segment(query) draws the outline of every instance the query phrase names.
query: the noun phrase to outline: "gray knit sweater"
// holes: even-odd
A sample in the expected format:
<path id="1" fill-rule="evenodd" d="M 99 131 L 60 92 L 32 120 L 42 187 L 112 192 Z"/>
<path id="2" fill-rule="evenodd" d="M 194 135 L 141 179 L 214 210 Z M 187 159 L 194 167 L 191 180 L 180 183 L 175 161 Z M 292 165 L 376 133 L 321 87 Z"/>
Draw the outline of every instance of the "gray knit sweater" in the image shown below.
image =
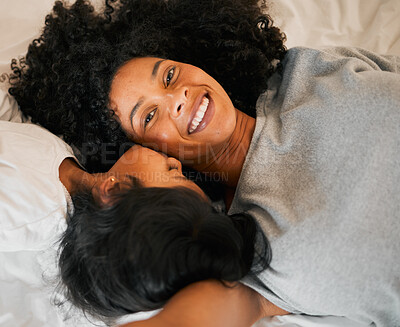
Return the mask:
<path id="1" fill-rule="evenodd" d="M 255 278 L 247 277 L 244 282 L 280 307 L 294 313 L 344 316 L 367 325 L 374 322 L 378 327 L 400 326 L 400 57 L 379 56 L 361 49 L 338 48 L 321 50 L 292 48 L 283 62 L 284 68 L 282 77 L 276 75 L 271 78 L 268 89 L 258 100 L 256 126 L 251 145 L 243 168 L 235 197 L 229 213 L 247 212 L 256 218 L 271 243 L 273 256 L 271 267 Z"/>

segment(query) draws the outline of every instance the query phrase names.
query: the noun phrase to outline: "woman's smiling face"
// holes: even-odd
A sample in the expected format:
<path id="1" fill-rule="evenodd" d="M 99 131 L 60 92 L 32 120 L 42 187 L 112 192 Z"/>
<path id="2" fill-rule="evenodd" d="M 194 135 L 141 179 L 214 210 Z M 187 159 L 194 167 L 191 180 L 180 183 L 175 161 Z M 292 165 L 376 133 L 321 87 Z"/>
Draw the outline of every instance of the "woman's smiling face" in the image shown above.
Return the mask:
<path id="1" fill-rule="evenodd" d="M 216 153 L 225 146 L 234 131 L 236 123 L 236 111 L 229 97 L 219 83 L 201 69 L 191 65 L 152 57 L 131 59 L 118 70 L 113 80 L 109 97 L 110 101 L 110 107 L 114 112 L 123 129 L 133 141 L 175 157 L 189 165 L 201 162 L 206 157 Z"/>

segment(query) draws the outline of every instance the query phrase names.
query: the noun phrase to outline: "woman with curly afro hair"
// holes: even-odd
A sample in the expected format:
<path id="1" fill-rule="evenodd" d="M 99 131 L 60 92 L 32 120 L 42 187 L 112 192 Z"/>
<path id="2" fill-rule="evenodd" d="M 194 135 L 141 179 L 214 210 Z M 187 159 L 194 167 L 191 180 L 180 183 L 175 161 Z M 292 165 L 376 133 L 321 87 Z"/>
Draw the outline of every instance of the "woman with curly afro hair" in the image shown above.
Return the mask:
<path id="1" fill-rule="evenodd" d="M 79 0 L 69 8 L 58 0 L 55 4 L 52 13 L 46 17 L 45 27 L 41 36 L 33 41 L 24 60 L 12 63 L 11 87 L 9 91 L 16 99 L 23 113 L 31 117 L 33 121 L 45 127 L 79 149 L 88 171 L 105 170 L 121 155 L 120 145 L 128 141 L 126 135 L 121 131 L 109 105 L 109 94 L 112 80 L 118 68 L 129 59 L 137 57 L 159 57 L 195 65 L 214 77 L 226 91 L 235 106 L 250 116 L 255 117 L 255 104 L 259 95 L 266 87 L 268 79 L 276 69 L 286 50 L 283 44 L 285 38 L 278 28 L 273 27 L 271 18 L 263 13 L 256 0 L 203 0 L 199 1 L 183 0 L 106 0 L 104 10 L 96 12 L 88 1 Z"/>
<path id="2" fill-rule="evenodd" d="M 381 56 L 362 49 L 341 47 L 327 49 L 293 48 L 285 51 L 283 34 L 277 29 L 255 0 L 129 0 L 107 1 L 103 12 L 97 13 L 83 1 L 77 1 L 70 9 L 57 2 L 41 37 L 31 45 L 24 63 L 14 63 L 11 92 L 27 115 L 78 147 L 90 169 L 98 169 L 114 159 L 102 155 L 111 152 L 119 156 L 125 142 L 129 140 L 168 154 L 199 172 L 224 175 L 229 214 L 247 213 L 257 221 L 270 244 L 273 256 L 269 268 L 254 276 L 247 275 L 240 281 L 251 288 L 229 288 L 207 281 L 200 287 L 192 285 L 178 293 L 153 320 L 136 326 L 179 326 L 175 318 L 184 311 L 188 320 L 180 326 L 247 326 L 264 315 L 289 312 L 316 315 L 338 315 L 369 325 L 388 327 L 400 325 L 399 239 L 400 185 L 400 143 L 400 57 Z M 252 294 L 261 294 L 265 302 L 253 302 Z M 116 151 L 111 149 L 114 144 L 121 146 Z"/>

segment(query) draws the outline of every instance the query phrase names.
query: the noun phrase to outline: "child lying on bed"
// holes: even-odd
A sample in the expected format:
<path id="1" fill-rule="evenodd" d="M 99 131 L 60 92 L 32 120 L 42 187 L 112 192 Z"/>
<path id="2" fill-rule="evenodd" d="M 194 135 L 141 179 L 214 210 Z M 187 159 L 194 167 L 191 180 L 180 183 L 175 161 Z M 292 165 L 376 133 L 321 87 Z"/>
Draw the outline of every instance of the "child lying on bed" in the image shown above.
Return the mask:
<path id="1" fill-rule="evenodd" d="M 65 228 L 64 218 L 68 215 L 67 222 L 68 226 L 62 241 L 60 261 L 61 276 L 66 288 L 67 298 L 87 312 L 114 319 L 128 313 L 161 308 L 178 290 L 194 282 L 212 278 L 235 282 L 250 272 L 257 272 L 267 267 L 270 257 L 268 242 L 258 230 L 256 222 L 250 217 L 239 215 L 231 217 L 215 212 L 201 189 L 182 175 L 180 162 L 138 145 L 132 147 L 119 159 L 107 173 L 89 174 L 77 162 L 70 147 L 60 139 L 37 125 L 0 121 L 0 177 L 2 186 L 0 190 L 2 223 L 0 251 L 17 254 L 22 251 L 45 250 L 53 245 Z M 252 304 L 262 302 L 262 297 L 245 286 L 239 286 L 231 289 L 250 296 Z M 34 208 L 23 203 L 15 206 L 16 196 L 20 199 L 28 198 L 35 203 Z M 26 257 L 20 268 L 35 271 L 38 267 L 30 266 Z M 260 243 L 254 248 L 257 235 Z M 275 313 L 285 312 L 279 309 Z"/>

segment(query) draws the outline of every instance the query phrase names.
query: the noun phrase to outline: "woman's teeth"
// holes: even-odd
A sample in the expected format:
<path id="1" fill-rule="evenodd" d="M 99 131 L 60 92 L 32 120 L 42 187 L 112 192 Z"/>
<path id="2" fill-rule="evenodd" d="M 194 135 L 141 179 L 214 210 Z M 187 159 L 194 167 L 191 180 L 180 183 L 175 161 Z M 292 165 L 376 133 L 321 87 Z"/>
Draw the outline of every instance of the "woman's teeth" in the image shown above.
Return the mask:
<path id="1" fill-rule="evenodd" d="M 206 97 L 204 97 L 192 121 L 189 129 L 189 133 L 191 133 L 195 131 L 203 119 L 204 115 L 207 110 L 209 102 L 209 99 Z"/>

